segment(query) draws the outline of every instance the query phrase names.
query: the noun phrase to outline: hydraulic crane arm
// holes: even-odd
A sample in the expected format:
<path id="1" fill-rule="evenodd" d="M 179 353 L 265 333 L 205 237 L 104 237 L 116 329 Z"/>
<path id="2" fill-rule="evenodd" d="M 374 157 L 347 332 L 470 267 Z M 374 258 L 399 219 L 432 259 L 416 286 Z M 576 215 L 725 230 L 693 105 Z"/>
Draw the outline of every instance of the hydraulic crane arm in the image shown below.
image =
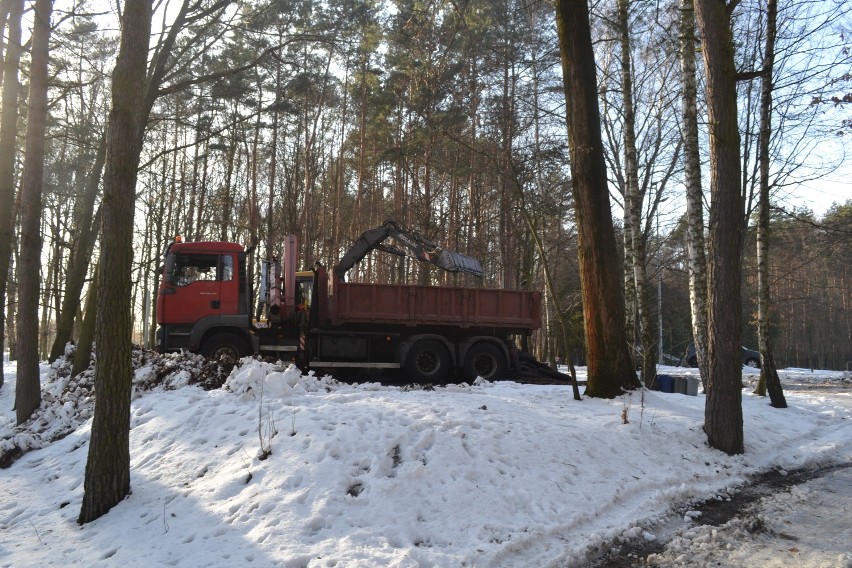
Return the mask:
<path id="1" fill-rule="evenodd" d="M 425 262 L 431 263 L 450 272 L 460 272 L 473 275 L 479 278 L 483 278 L 483 270 L 478 260 L 443 248 L 422 237 L 419 233 L 408 231 L 402 228 L 393 220 L 389 219 L 383 223 L 380 227 L 364 232 L 343 257 L 335 270 L 335 275 L 339 281 L 344 281 L 346 273 L 370 252 L 375 249 L 401 256 L 409 256 Z M 396 242 L 405 247 L 409 253 L 399 247 L 383 243 L 389 237 L 393 238 Z"/>

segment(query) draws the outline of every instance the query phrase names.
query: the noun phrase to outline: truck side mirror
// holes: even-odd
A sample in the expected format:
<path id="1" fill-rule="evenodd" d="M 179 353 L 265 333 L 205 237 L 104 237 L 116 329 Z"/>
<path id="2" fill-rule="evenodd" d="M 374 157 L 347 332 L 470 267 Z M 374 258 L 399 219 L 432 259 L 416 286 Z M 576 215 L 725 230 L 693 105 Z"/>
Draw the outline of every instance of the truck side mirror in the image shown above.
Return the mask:
<path id="1" fill-rule="evenodd" d="M 165 260 L 164 266 L 159 267 L 163 274 L 163 282 L 166 284 L 174 284 L 173 277 L 174 268 L 175 260 L 173 255 L 168 255 Z"/>

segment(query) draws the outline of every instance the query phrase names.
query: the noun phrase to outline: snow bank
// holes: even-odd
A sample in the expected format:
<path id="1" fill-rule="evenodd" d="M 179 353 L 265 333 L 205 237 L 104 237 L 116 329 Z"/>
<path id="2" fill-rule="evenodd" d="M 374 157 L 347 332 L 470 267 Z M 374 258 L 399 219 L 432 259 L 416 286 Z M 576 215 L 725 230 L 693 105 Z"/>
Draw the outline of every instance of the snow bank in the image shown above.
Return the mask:
<path id="1" fill-rule="evenodd" d="M 573 401 L 570 387 L 483 382 L 423 390 L 368 384 L 353 385 L 246 358 L 223 379 L 224 389 L 205 390 L 191 384 L 191 369 L 178 365 L 168 370 L 150 360 L 138 367 L 131 413 L 132 494 L 101 520 L 77 527 L 90 424 L 79 409 L 90 408 L 90 388 L 59 377 L 44 382 L 54 400 L 44 403 L 38 418 L 23 430 L 9 426 L 14 375 L 0 392 L 0 439 L 19 442 L 27 435 L 43 444 L 0 472 L 0 484 L 7 493 L 0 506 L 0 566 L 126 565 L 219 566 L 583 566 L 603 550 L 630 539 L 655 540 L 660 522 L 685 503 L 727 493 L 757 471 L 852 460 L 852 401 L 847 394 L 788 392 L 789 410 L 772 409 L 764 399 L 744 394 L 746 454 L 732 457 L 707 448 L 702 428 L 704 398 L 651 392 L 609 400 Z M 41 422 L 75 424 L 63 438 L 49 443 L 39 430 Z"/>

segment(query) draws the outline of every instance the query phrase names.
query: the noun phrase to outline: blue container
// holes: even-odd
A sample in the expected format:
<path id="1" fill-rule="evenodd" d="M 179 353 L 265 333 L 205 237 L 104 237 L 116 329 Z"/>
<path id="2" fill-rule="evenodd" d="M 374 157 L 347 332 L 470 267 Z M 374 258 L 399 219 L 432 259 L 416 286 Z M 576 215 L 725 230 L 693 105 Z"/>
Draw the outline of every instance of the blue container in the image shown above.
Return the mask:
<path id="1" fill-rule="evenodd" d="M 656 379 L 657 385 L 657 390 L 667 393 L 672 393 L 673 391 L 674 384 L 672 376 L 668 375 L 658 374 Z"/>

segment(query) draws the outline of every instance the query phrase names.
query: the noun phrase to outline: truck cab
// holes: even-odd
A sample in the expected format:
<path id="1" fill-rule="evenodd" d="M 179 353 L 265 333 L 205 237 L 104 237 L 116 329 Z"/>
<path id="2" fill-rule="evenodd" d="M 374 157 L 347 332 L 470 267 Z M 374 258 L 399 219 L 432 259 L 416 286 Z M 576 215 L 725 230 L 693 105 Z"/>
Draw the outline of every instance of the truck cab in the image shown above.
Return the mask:
<path id="1" fill-rule="evenodd" d="M 227 242 L 205 242 L 185 243 L 176 239 L 166 250 L 163 274 L 158 294 L 156 347 L 161 352 L 182 350 L 199 351 L 211 356 L 217 356 L 225 343 L 236 346 L 227 355 L 240 357 L 251 353 L 251 344 L 248 332 L 251 325 L 251 295 L 246 276 L 246 251 L 241 245 Z"/>

